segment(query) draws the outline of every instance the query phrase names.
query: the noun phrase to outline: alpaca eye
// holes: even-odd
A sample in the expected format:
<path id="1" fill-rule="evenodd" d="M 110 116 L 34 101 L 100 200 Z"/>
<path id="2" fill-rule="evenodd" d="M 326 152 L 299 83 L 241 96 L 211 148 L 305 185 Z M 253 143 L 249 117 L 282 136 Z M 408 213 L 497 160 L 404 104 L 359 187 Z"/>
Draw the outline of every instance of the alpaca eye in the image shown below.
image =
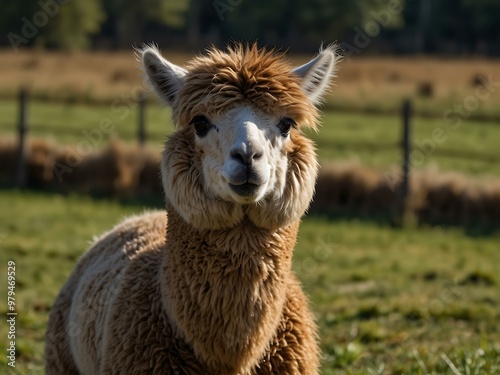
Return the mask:
<path id="1" fill-rule="evenodd" d="M 281 119 L 278 125 L 278 127 L 280 130 L 282 136 L 285 137 L 289 134 L 291 127 L 296 127 L 296 125 L 295 121 L 289 118 L 284 118 L 282 119 Z"/>
<path id="2" fill-rule="evenodd" d="M 191 120 L 189 124 L 194 126 L 196 133 L 199 137 L 204 137 L 208 132 L 212 126 L 210 122 L 205 116 L 199 115 L 197 116 L 196 116 Z"/>

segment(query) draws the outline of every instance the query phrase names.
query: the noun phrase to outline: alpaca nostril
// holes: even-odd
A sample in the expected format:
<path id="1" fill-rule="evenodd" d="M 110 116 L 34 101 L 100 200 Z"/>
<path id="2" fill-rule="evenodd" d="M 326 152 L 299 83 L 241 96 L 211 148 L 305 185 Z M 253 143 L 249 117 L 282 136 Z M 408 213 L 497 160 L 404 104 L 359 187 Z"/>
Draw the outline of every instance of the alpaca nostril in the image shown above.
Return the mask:
<path id="1" fill-rule="evenodd" d="M 253 156 L 252 157 L 253 160 L 257 160 L 261 158 L 263 154 L 262 152 L 255 152 Z"/>
<path id="2" fill-rule="evenodd" d="M 237 147 L 233 147 L 230 151 L 230 157 L 236 160 L 240 163 L 246 166 L 250 166 L 253 162 L 258 161 L 263 155 L 262 151 L 259 147 L 256 151 L 256 147 L 252 147 L 245 145 L 240 145 Z"/>
<path id="3" fill-rule="evenodd" d="M 237 160 L 241 163 L 247 165 L 251 162 L 246 155 L 242 150 L 231 150 L 230 155 L 232 158 Z"/>

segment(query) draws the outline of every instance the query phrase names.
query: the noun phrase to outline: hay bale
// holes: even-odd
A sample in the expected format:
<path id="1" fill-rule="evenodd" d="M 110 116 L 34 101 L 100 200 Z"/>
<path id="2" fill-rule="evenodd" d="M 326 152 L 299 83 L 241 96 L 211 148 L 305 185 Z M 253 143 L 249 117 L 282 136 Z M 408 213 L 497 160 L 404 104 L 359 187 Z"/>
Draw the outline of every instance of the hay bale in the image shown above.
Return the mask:
<path id="1" fill-rule="evenodd" d="M 351 194 L 352 184 L 352 170 L 356 168 L 356 165 L 351 162 L 346 163 L 335 163 L 320 167 L 320 170 L 316 187 L 316 192 L 313 201 L 312 209 L 323 212 L 334 213 L 341 209 L 349 206 L 349 204 L 352 200 Z"/>
<path id="2" fill-rule="evenodd" d="M 43 139 L 28 139 L 26 143 L 25 160 L 26 186 L 32 188 L 45 188 L 51 183 L 53 178 L 52 167 L 55 159 L 56 147 L 52 141 Z M 8 138 L 0 140 L 0 173 L 0 181 L 3 183 L 13 183 L 17 169 L 18 159 L 19 145 L 17 140 Z"/>
<path id="3" fill-rule="evenodd" d="M 486 207 L 484 206 L 486 199 L 487 192 L 483 188 L 478 186 L 475 184 L 470 184 L 467 188 L 462 197 L 463 203 L 463 210 L 462 217 L 463 223 L 467 225 L 472 224 L 478 221 L 482 222 L 486 222 L 488 218 L 485 211 Z"/>
<path id="4" fill-rule="evenodd" d="M 46 139 L 31 139 L 27 142 L 26 167 L 26 182 L 28 187 L 37 188 L 47 188 L 52 182 L 54 177 L 53 168 L 57 152 L 57 148 L 54 142 Z"/>
<path id="5" fill-rule="evenodd" d="M 17 164 L 18 146 L 17 142 L 13 139 L 9 138 L 0 138 L 0 161 L 1 159 L 0 168 L 0 183 L 5 184 L 10 184 L 14 182 Z"/>
<path id="6" fill-rule="evenodd" d="M 463 216 L 463 197 L 466 191 L 467 181 L 463 175 L 454 172 L 450 172 L 442 175 L 438 178 L 429 187 L 427 194 L 427 218 L 431 223 L 443 221 L 452 224 L 456 224 L 460 222 Z"/>
<path id="7" fill-rule="evenodd" d="M 160 171 L 160 152 L 149 149 L 145 149 L 142 155 L 143 161 L 143 165 L 139 173 L 138 190 L 139 193 L 145 195 L 152 195 L 150 194 L 158 195 L 163 193 L 163 188 L 161 180 Z"/>
<path id="8" fill-rule="evenodd" d="M 369 200 L 371 203 L 371 210 L 376 211 L 389 211 L 391 207 L 393 207 L 396 201 L 396 190 L 392 188 L 384 178 L 380 178 L 375 188 L 371 191 Z"/>
<path id="9" fill-rule="evenodd" d="M 105 149 L 82 156 L 73 147 L 65 147 L 59 150 L 56 159 L 56 165 L 63 174 L 57 174 L 57 183 L 56 187 L 63 190 L 75 190 L 85 194 L 99 194 L 110 195 L 129 196 L 136 190 L 139 180 L 139 173 L 142 168 L 143 161 L 138 147 L 131 146 L 127 146 L 118 140 L 112 139 Z"/>
<path id="10" fill-rule="evenodd" d="M 113 139 L 104 150 L 98 152 L 90 155 L 82 160 L 81 164 L 75 168 L 75 172 L 79 177 L 80 183 L 79 190 L 85 193 L 112 195 L 115 194 L 122 196 L 129 195 L 134 191 L 137 185 L 141 161 L 137 149 L 127 147 L 120 141 Z"/>
<path id="11" fill-rule="evenodd" d="M 407 202 L 409 210 L 414 213 L 415 217 L 423 219 L 429 215 L 428 208 L 428 203 L 427 199 L 429 191 L 439 176 L 439 171 L 436 166 L 433 165 L 422 171 L 415 171 L 410 178 L 410 188 L 408 202 Z"/>
<path id="12" fill-rule="evenodd" d="M 79 184 L 79 174 L 74 172 L 75 168 L 82 162 L 83 158 L 73 146 L 65 146 L 63 147 L 58 147 L 56 151 L 55 160 L 53 170 L 54 177 L 52 187 L 56 189 L 56 190 L 65 191 L 76 189 Z"/>
<path id="13" fill-rule="evenodd" d="M 316 189 L 316 193 L 313 201 L 312 210 L 334 213 L 341 209 L 347 208 L 368 211 L 374 206 L 373 195 L 377 193 L 377 190 L 380 185 L 381 177 L 380 173 L 352 161 L 345 163 L 338 163 L 330 164 L 321 168 L 319 174 Z"/>
<path id="14" fill-rule="evenodd" d="M 496 226 L 500 226 L 500 180 L 490 180 L 485 183 L 484 192 L 482 196 L 482 205 L 484 212 L 484 216 L 488 223 Z"/>
<path id="15" fill-rule="evenodd" d="M 98 194 L 128 196 L 137 193 L 144 195 L 159 195 L 163 190 L 159 172 L 160 152 L 150 149 L 141 149 L 136 146 L 128 146 L 113 138 L 105 148 L 83 156 L 79 154 L 76 148 L 68 146 L 58 148 L 52 141 L 41 139 L 28 139 L 26 150 L 27 186 L 34 188 L 51 188 L 61 191 L 76 191 L 87 194 Z M 442 173 L 434 165 L 422 171 L 414 171 L 411 176 L 407 204 L 408 211 L 415 214 L 421 223 L 473 224 L 479 222 L 483 222 L 494 225 L 500 225 L 500 179 L 474 179 L 455 172 Z M 331 213 L 348 210 L 364 213 L 390 212 L 396 201 L 398 188 L 401 182 L 396 170 L 383 172 L 361 165 L 358 161 L 335 162 L 321 167 L 318 177 L 315 196 L 311 206 L 311 211 Z M 2 138 L 0 144 L 0 183 L 8 184 L 13 182 L 16 171 L 18 152 L 18 145 L 16 139 Z M 390 182 L 388 176 L 393 177 Z"/>
<path id="16" fill-rule="evenodd" d="M 139 178 L 141 170 L 144 168 L 144 156 L 143 152 L 138 145 L 134 144 L 135 145 L 126 146 L 121 142 L 111 144 L 113 156 L 117 165 L 117 175 L 113 183 L 114 193 L 124 196 L 129 196 L 138 190 L 139 183 Z"/>
<path id="17" fill-rule="evenodd" d="M 349 198 L 350 200 L 348 204 L 366 213 L 373 210 L 373 208 L 377 207 L 378 203 L 374 198 L 374 194 L 378 191 L 379 184 L 381 179 L 380 173 L 364 166 L 357 166 L 356 168 L 348 169 L 347 178 L 351 187 Z"/>

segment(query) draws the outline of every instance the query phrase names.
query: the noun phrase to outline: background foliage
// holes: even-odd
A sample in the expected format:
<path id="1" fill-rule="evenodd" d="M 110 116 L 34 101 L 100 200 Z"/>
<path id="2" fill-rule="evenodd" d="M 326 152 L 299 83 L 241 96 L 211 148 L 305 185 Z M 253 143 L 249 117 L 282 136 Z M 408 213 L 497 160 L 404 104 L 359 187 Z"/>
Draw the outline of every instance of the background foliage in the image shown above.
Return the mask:
<path id="1" fill-rule="evenodd" d="M 33 22 L 34 15 L 51 6 L 61 8 L 52 21 L 38 30 L 36 37 L 30 38 L 27 44 L 53 48 L 74 49 L 93 47 L 128 48 L 132 45 L 154 40 L 163 45 L 181 48 L 198 48 L 209 43 L 220 44 L 233 38 L 253 40 L 257 39 L 264 43 L 286 47 L 292 44 L 294 49 L 305 52 L 322 41 L 350 41 L 373 20 L 381 24 L 380 33 L 368 48 L 375 52 L 409 53 L 418 52 L 454 54 L 477 53 L 500 56 L 500 23 L 496 22 L 500 9 L 500 2 L 493 0 L 443 0 L 439 1 L 421 0 L 364 0 L 360 1 L 340 0 L 256 0 L 252 1 L 246 0 L 148 0 L 142 1 L 118 0 L 32 0 L 16 1 L 8 0 L 0 16 L 0 45 L 9 45 L 9 32 L 23 37 L 23 27 L 27 22 Z M 398 9 L 398 12 L 387 13 L 391 9 Z"/>

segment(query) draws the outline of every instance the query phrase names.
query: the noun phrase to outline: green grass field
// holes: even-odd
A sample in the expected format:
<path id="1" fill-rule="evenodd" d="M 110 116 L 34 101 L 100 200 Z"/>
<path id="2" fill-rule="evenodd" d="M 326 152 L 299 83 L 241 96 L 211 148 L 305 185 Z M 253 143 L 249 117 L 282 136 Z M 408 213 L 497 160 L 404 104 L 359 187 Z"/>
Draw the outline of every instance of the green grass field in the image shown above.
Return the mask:
<path id="1" fill-rule="evenodd" d="M 498 267 L 500 263 L 500 233 L 482 237 L 470 237 L 460 229 L 430 228 L 413 228 L 397 229 L 370 222 L 342 219 L 332 221 L 321 217 L 308 217 L 302 223 L 294 260 L 294 267 L 311 299 L 311 306 L 317 317 L 324 358 L 322 374 L 500 374 L 500 303 Z M 0 356 L 0 373 L 25 374 L 43 374 L 43 338 L 49 310 L 57 293 L 93 236 L 107 230 L 125 216 L 145 210 L 144 205 L 76 196 L 62 196 L 39 193 L 0 190 L 0 197 L 0 313 L 5 319 L 7 311 L 6 271 L 8 259 L 16 262 L 17 348 L 17 365 L 15 370 L 7 368 L 5 355 Z M 7 325 L 1 324 L 0 330 L 1 344 L 7 343 Z"/>
<path id="2" fill-rule="evenodd" d="M 413 121 L 413 134 L 414 152 L 412 160 L 415 169 L 437 164 L 441 170 L 455 170 L 474 175 L 500 175 L 498 145 L 500 138 L 500 125 L 496 122 L 462 120 L 461 126 L 455 126 L 456 122 L 448 122 L 441 118 L 426 118 L 416 117 Z M 401 118 L 395 115 L 374 115 L 328 111 L 323 114 L 322 126 L 318 134 L 310 133 L 318 145 L 319 157 L 322 162 L 351 159 L 358 160 L 364 164 L 381 168 L 400 164 L 401 151 L 397 145 L 401 137 Z M 138 110 L 130 99 L 124 99 L 114 105 L 102 106 L 87 106 L 79 104 L 72 104 L 33 102 L 29 105 L 29 116 L 30 132 L 31 136 L 52 138 L 63 144 L 76 144 L 87 139 L 81 131 L 99 129 L 101 121 L 112 121 L 115 128 L 115 135 L 129 141 L 136 139 Z M 151 145 L 160 147 L 166 136 L 172 130 L 169 110 L 155 105 L 149 105 L 146 112 L 146 118 L 148 141 Z M 13 135 L 18 114 L 16 104 L 13 100 L 0 101 L 0 136 Z M 467 158 L 458 158 L 447 155 L 450 151 L 459 154 L 468 153 L 473 155 Z M 104 146 L 110 134 L 104 134 L 97 146 Z M 482 155 L 494 157 L 492 161 L 482 160 Z"/>
<path id="3" fill-rule="evenodd" d="M 311 307 L 317 318 L 323 357 L 322 375 L 362 374 L 457 375 L 500 374 L 500 275 L 500 232 L 468 231 L 460 228 L 416 227 L 394 228 L 370 218 L 365 220 L 314 216 L 303 219 L 294 259 L 294 268 L 311 299 Z M 444 114 L 473 96 L 476 89 L 470 81 L 479 74 L 498 77 L 499 62 L 470 60 L 452 62 L 443 60 L 376 58 L 342 63 L 334 94 L 326 99 L 329 110 L 324 111 L 319 133 L 307 132 L 316 142 L 321 163 L 352 160 L 378 168 L 386 168 L 400 163 L 401 118 L 397 114 L 403 97 L 411 97 L 418 115 L 412 119 L 413 168 L 424 168 L 436 165 L 442 170 L 453 170 L 476 176 L 489 175 L 500 176 L 500 113 L 498 90 L 469 113 L 470 119 L 446 121 Z M 7 261 L 16 262 L 16 304 L 18 312 L 16 338 L 17 367 L 8 368 L 6 354 L 0 355 L 0 374 L 43 374 L 43 339 L 49 311 L 56 295 L 94 236 L 109 229 L 124 217 L 153 207 L 153 203 L 96 199 L 74 195 L 66 196 L 37 192 L 0 190 L 0 314 L 7 320 Z M 136 140 L 138 109 L 130 94 L 142 81 L 131 54 L 43 55 L 4 53 L 1 58 L 3 79 L 0 91 L 0 137 L 14 137 L 18 114 L 16 98 L 19 84 L 33 83 L 28 110 L 29 136 L 52 139 L 62 145 L 87 141 L 85 133 L 99 128 L 102 121 L 114 123 L 114 133 L 101 133 L 96 146 L 103 147 L 112 135 L 131 143 Z M 160 107 L 153 99 L 145 111 L 149 146 L 159 148 L 172 129 L 169 109 Z M 418 94 L 419 87 L 430 81 L 434 93 L 427 97 Z M 1 348 L 7 341 L 7 324 L 0 324 Z M 174 54 L 182 64 L 188 57 Z"/>

